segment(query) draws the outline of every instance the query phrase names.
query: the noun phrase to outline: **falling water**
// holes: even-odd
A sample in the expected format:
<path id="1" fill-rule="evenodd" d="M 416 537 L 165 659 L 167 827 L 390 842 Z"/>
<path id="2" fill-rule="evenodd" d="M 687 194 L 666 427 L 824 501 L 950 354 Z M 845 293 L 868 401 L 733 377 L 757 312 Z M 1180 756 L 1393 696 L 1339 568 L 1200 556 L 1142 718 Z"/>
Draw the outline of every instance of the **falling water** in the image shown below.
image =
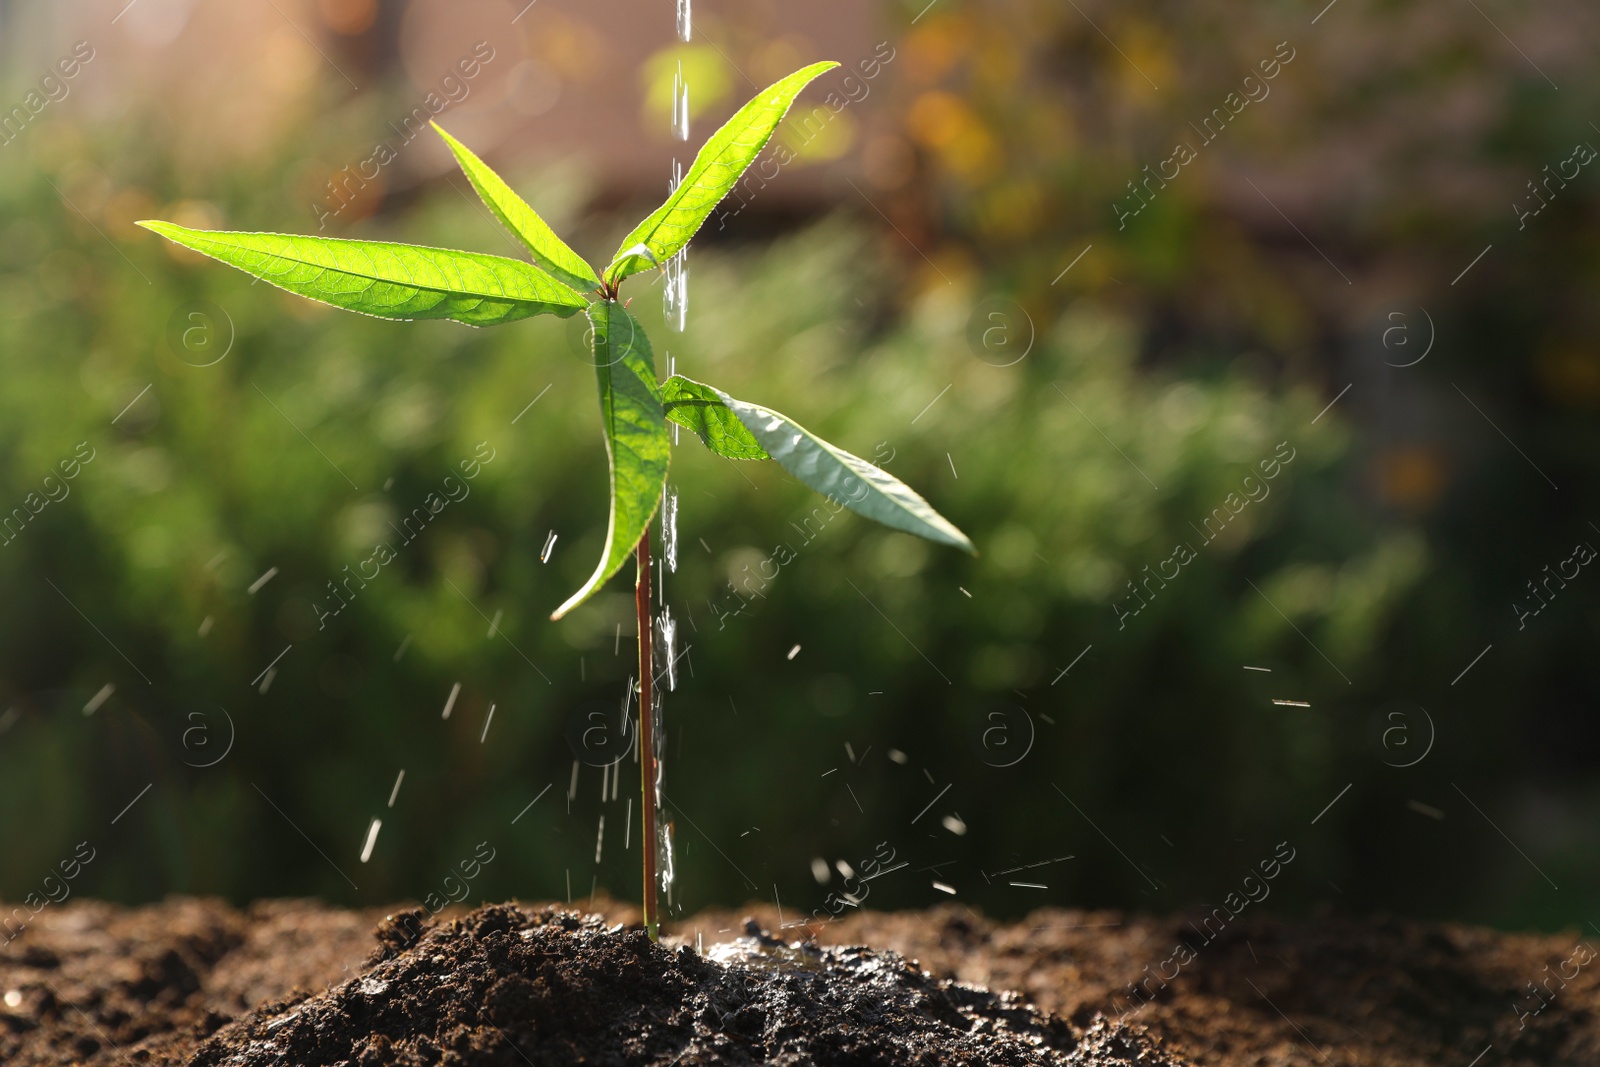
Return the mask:
<path id="1" fill-rule="evenodd" d="M 661 888 L 670 908 L 675 880 L 675 871 L 670 820 L 665 817 L 662 804 L 663 794 L 665 740 L 662 710 L 662 690 L 658 687 L 653 688 L 653 705 L 654 741 L 656 752 L 656 775 L 652 799 L 657 812 L 656 827 L 657 870 Z"/>
<path id="2" fill-rule="evenodd" d="M 658 821 L 658 871 L 662 889 L 666 895 L 668 908 L 672 908 L 675 877 L 673 840 L 673 827 L 670 819 L 664 818 Z"/>
<path id="3" fill-rule="evenodd" d="M 664 267 L 664 296 L 668 321 L 678 333 L 684 332 L 686 325 L 687 299 L 687 280 L 686 257 L 687 248 L 683 248 L 668 259 Z"/>
<path id="4" fill-rule="evenodd" d="M 664 672 L 669 690 L 676 690 L 676 621 L 671 617 L 670 608 L 664 608 L 657 619 L 657 651 L 666 664 L 657 671 L 658 677 Z"/>
<path id="5" fill-rule="evenodd" d="M 664 283 L 663 290 L 665 315 L 670 325 L 678 332 L 684 332 L 686 325 L 687 301 L 687 279 L 686 256 L 686 246 L 669 258 L 664 265 Z M 672 176 L 668 184 L 669 195 L 677 189 L 682 179 L 682 165 L 674 159 Z"/>
<path id="6" fill-rule="evenodd" d="M 681 141 L 687 141 L 689 136 L 689 104 L 688 87 L 683 74 L 682 64 L 679 60 L 675 74 L 672 104 L 672 123 L 674 136 Z"/>
<path id="7" fill-rule="evenodd" d="M 679 442 L 679 432 L 681 428 L 680 424 L 673 422 L 668 426 L 672 445 L 676 446 Z M 670 352 L 664 352 L 667 365 L 667 373 L 669 378 L 676 374 L 675 360 Z M 673 568 L 675 571 L 675 559 Z"/>
<path id="8" fill-rule="evenodd" d="M 657 647 L 653 651 L 664 660 L 665 668 L 657 667 L 658 676 L 664 673 L 669 691 L 676 689 L 676 624 L 666 603 L 665 574 L 676 571 L 678 541 L 677 492 L 669 486 L 664 486 L 661 508 L 662 549 L 655 589 L 661 609 L 655 625 Z M 656 810 L 656 840 L 646 846 L 656 848 L 658 878 L 669 909 L 673 906 L 675 867 L 672 826 L 662 811 L 665 739 L 662 689 L 659 684 L 652 686 L 652 707 L 639 709 L 652 717 L 655 758 L 655 779 L 646 801 Z M 686 250 L 681 249 L 665 262 L 663 294 L 665 317 L 678 333 L 686 328 L 687 300 Z M 689 90 L 680 61 L 674 77 L 671 121 L 673 137 L 681 142 L 689 139 Z M 692 39 L 691 0 L 676 0 L 678 38 L 685 43 Z M 683 179 L 683 167 L 675 158 L 668 184 L 668 196 L 677 190 Z M 675 370 L 669 355 L 668 374 Z"/>
<path id="9" fill-rule="evenodd" d="M 662 519 L 663 553 L 669 570 L 675 573 L 677 565 L 678 533 L 677 527 L 678 499 L 676 491 L 669 486 L 664 489 L 661 513 Z"/>

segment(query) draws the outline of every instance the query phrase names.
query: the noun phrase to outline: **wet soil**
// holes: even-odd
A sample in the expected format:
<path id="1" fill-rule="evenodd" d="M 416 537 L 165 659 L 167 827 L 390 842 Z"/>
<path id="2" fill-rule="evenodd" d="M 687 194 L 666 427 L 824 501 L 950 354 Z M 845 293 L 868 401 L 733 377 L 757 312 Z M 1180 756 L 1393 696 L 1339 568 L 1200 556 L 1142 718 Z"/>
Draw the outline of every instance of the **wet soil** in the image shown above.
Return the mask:
<path id="1" fill-rule="evenodd" d="M 242 910 L 207 901 L 177 900 L 140 909 L 79 902 L 47 908 L 0 951 L 0 1064 L 40 1065 L 471 1064 L 1058 1064 L 1130 1067 L 1301 1065 L 1600 1065 L 1600 936 L 1504 934 L 1473 928 L 1333 917 L 1290 923 L 1242 916 L 1211 940 L 1184 919 L 1134 918 L 1110 912 L 1043 910 L 1016 924 L 994 923 L 957 906 L 916 913 L 863 914 L 818 931 L 817 947 L 801 949 L 750 936 L 744 921 L 798 939 L 771 910 L 708 912 L 675 927 L 676 941 L 653 947 L 634 926 L 629 908 L 600 902 L 606 918 L 504 904 L 425 921 L 422 912 L 344 911 L 305 901 L 267 901 Z"/>

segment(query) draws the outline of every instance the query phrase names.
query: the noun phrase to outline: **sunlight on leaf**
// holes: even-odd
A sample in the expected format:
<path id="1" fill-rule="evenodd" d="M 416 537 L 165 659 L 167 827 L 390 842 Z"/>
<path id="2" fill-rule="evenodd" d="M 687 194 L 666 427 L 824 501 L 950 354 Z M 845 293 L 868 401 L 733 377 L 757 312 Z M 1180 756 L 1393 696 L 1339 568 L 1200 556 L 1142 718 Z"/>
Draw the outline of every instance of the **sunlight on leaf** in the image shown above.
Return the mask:
<path id="1" fill-rule="evenodd" d="M 801 482 L 859 514 L 883 524 L 940 543 L 950 545 L 976 555 L 972 542 L 912 489 L 874 465 L 820 439 L 784 415 L 762 406 L 737 400 L 718 390 L 713 390 L 772 458 Z"/>
<path id="2" fill-rule="evenodd" d="M 558 237 L 545 221 L 497 174 L 476 155 L 435 123 L 431 125 L 446 143 L 482 200 L 491 211 L 529 250 L 535 262 L 574 290 L 588 294 L 599 288 L 601 283 L 591 266 Z"/>
<path id="3" fill-rule="evenodd" d="M 651 261 L 633 250 L 642 243 L 661 263 L 687 244 L 717 204 L 725 197 L 765 146 L 796 97 L 810 81 L 839 64 L 829 61 L 809 65 L 763 90 L 725 123 L 706 143 L 672 195 L 625 238 L 604 277 L 612 285 L 653 265 Z"/>
<path id="4" fill-rule="evenodd" d="M 671 421 L 695 432 L 710 451 L 726 459 L 759 460 L 772 458 L 738 417 L 724 404 L 721 394 L 714 388 L 675 374 L 662 385 L 662 397 L 666 417 Z"/>
<path id="5" fill-rule="evenodd" d="M 586 584 L 551 615 L 556 620 L 587 599 L 622 567 L 647 529 L 660 502 L 668 471 L 671 446 L 650 343 L 638 322 L 617 303 L 601 301 L 591 305 L 587 312 L 592 325 L 593 347 L 604 432 L 610 466 L 611 504 L 607 537 L 599 565 Z"/>
<path id="6" fill-rule="evenodd" d="M 390 319 L 447 319 L 473 326 L 495 325 L 545 313 L 566 317 L 585 305 L 584 299 L 529 263 L 477 253 L 404 244 L 263 233 L 194 230 L 161 221 L 140 221 L 138 225 L 295 294 L 350 311 Z"/>

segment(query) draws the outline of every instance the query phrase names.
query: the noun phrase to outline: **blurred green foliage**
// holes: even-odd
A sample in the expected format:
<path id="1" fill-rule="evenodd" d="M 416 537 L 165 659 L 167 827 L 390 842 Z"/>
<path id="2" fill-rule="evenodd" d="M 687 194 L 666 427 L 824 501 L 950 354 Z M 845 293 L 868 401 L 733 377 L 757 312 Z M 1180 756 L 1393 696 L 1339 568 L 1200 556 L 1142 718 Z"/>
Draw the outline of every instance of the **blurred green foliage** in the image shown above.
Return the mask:
<path id="1" fill-rule="evenodd" d="M 29 713 L 6 732 L 6 809 L 38 811 L 10 869 L 24 877 L 63 838 L 159 778 L 141 819 L 106 843 L 102 893 L 142 897 L 168 890 L 351 894 L 262 793 L 361 883 L 361 900 L 402 896 L 485 837 L 505 856 L 489 875 L 500 892 L 561 896 L 566 868 L 592 876 L 599 772 L 585 767 L 569 819 L 567 721 L 588 701 L 618 702 L 630 663 L 631 597 L 614 589 L 560 625 L 545 617 L 583 574 L 604 535 L 604 476 L 588 417 L 592 376 L 570 324 L 536 321 L 494 332 L 307 313 L 277 291 L 173 260 L 147 243 L 130 247 L 156 298 L 121 258 L 87 246 L 78 267 L 100 319 L 12 274 L 14 350 L 35 352 L 8 390 L 8 495 L 19 498 L 81 439 L 98 450 L 64 502 L 44 511 L 6 550 L 9 588 L 28 591 L 28 609 L 8 615 L 6 679 Z M 805 490 L 768 464 L 730 465 L 686 439 L 675 454 L 682 564 L 666 583 L 681 633 L 680 689 L 669 697 L 668 793 L 701 831 L 768 885 L 907 819 L 928 802 L 926 783 L 896 782 L 876 765 L 892 747 L 958 783 L 950 802 L 997 860 L 1033 844 L 1038 825 L 1006 815 L 1035 768 L 1089 796 L 1122 788 L 1106 755 L 1128 750 L 1160 762 L 1212 737 L 1221 760 L 1297 744 L 1283 787 L 1328 773 L 1326 740 L 1200 710 L 1237 687 L 1240 658 L 1269 649 L 1291 663 L 1308 660 L 1302 641 L 1265 603 L 1240 600 L 1232 563 L 1250 553 L 1262 591 L 1326 642 L 1330 655 L 1357 671 L 1425 557 L 1414 534 L 1374 538 L 1317 505 L 1335 493 L 1343 436 L 1332 420 L 1307 430 L 1320 399 L 1308 392 L 1275 399 L 1236 372 L 1203 382 L 1138 375 L 1130 327 L 1087 302 L 1072 307 L 1017 365 L 994 367 L 968 346 L 971 293 L 932 287 L 895 323 L 873 321 L 895 273 L 852 226 L 833 220 L 763 249 L 696 257 L 689 332 L 671 336 L 650 289 L 635 304 L 681 369 L 723 381 L 739 395 L 787 403 L 821 431 L 911 480 L 978 537 L 984 555 L 969 562 L 845 515 L 821 525 Z M 1140 567 L 1169 555 L 1174 530 L 1204 519 L 1281 440 L 1298 453 L 1273 490 L 1123 632 L 1108 605 Z M 1020 690 L 1053 709 L 1057 693 L 1106 714 L 1058 712 L 1027 760 L 1002 777 L 967 736 L 992 702 Z M 166 318 L 202 299 L 224 307 L 238 332 L 231 354 L 212 367 L 189 367 L 167 348 Z M 1119 711 L 1153 660 L 1188 645 L 1162 689 L 1204 719 L 1181 730 Z M 736 898 L 749 889 L 683 819 L 677 829 L 690 899 Z M 442 197 L 408 220 L 408 238 L 481 246 L 494 239 L 467 204 Z M 393 529 L 483 443 L 494 456 L 409 546 Z M 316 610 L 381 540 L 401 554 L 320 629 Z M 872 755 L 852 781 L 867 818 L 832 775 L 848 744 Z M 781 542 L 798 558 L 755 587 L 745 569 Z M 611 888 L 626 880 L 616 807 L 608 804 L 614 837 L 600 869 Z M 1050 689 L 1051 677 L 1089 640 L 1102 643 L 1068 687 Z M 352 862 L 370 816 L 386 820 L 370 864 Z M 227 708 L 239 737 L 215 768 L 186 769 L 219 753 L 228 728 L 210 705 Z M 512 830 L 509 820 L 551 780 L 558 788 Z M 106 680 L 119 689 L 93 716 L 79 710 Z M 250 684 L 288 646 L 265 693 Z M 383 806 L 399 767 L 407 776 L 393 812 Z M 439 714 L 455 681 L 464 686 L 447 722 Z M 731 580 L 750 603 L 729 615 Z M 72 223 L 47 207 L 32 225 Z"/>

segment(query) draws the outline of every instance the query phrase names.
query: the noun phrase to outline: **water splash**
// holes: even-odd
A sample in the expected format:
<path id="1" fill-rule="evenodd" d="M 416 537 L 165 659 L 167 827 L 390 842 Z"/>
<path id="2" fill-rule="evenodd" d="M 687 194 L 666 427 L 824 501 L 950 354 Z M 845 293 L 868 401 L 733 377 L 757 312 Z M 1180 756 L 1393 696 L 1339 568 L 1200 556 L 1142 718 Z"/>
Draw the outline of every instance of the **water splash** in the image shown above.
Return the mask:
<path id="1" fill-rule="evenodd" d="M 708 959 L 726 966 L 740 966 L 752 969 L 777 972 L 819 971 L 825 968 L 824 951 L 811 941 L 798 941 L 791 943 L 764 930 L 753 919 L 745 922 L 744 935 L 733 941 L 715 944 L 703 953 Z"/>
<path id="2" fill-rule="evenodd" d="M 662 784 L 664 780 L 666 739 L 664 730 L 662 689 L 655 685 L 652 692 L 653 739 L 655 751 L 655 777 L 650 799 L 656 810 L 656 828 L 657 872 L 661 889 L 665 893 L 669 908 L 672 903 L 672 892 L 675 881 L 675 870 L 672 828 L 664 810 Z"/>
<path id="3" fill-rule="evenodd" d="M 677 519 L 678 513 L 678 497 L 675 490 L 669 486 L 664 488 L 661 513 L 663 544 L 663 553 L 669 570 L 674 573 L 677 569 L 678 535 Z"/>
<path id="4" fill-rule="evenodd" d="M 658 875 L 669 909 L 673 906 L 673 890 L 675 883 L 675 869 L 672 821 L 668 818 L 658 819 Z"/>
<path id="5" fill-rule="evenodd" d="M 658 674 L 665 672 L 668 690 L 676 690 L 676 621 L 671 617 L 670 608 L 663 608 L 656 622 L 658 652 L 666 663 Z"/>
<path id="6" fill-rule="evenodd" d="M 689 42 L 692 34 L 691 15 L 691 0 L 677 0 L 677 31 L 680 41 Z"/>
<path id="7" fill-rule="evenodd" d="M 687 303 L 687 277 L 686 256 L 687 248 L 683 248 L 668 259 L 665 265 L 664 294 L 666 314 L 669 324 L 678 332 L 684 332 L 686 325 Z"/>

